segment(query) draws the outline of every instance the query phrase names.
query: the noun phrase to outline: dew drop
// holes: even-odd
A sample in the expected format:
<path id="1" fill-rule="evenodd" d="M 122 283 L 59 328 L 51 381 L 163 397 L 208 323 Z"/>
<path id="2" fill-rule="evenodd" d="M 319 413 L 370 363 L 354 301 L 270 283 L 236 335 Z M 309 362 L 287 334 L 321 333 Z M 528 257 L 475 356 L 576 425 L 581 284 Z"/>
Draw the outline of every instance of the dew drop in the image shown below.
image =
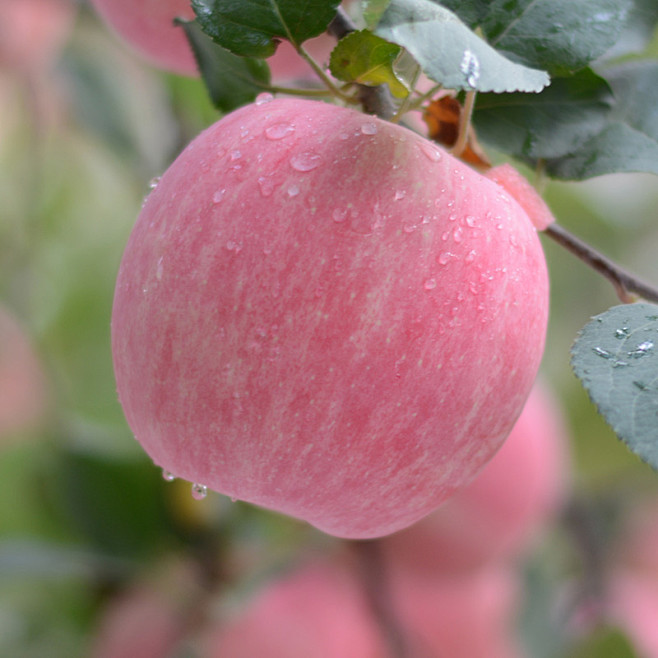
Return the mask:
<path id="1" fill-rule="evenodd" d="M 594 353 L 603 358 L 608 359 L 612 358 L 613 355 L 608 351 L 600 347 L 596 347 L 592 349 Z"/>
<path id="2" fill-rule="evenodd" d="M 230 240 L 226 242 L 225 246 L 227 250 L 232 252 L 239 253 L 242 249 L 242 245 L 239 243 L 232 240 Z"/>
<path id="3" fill-rule="evenodd" d="M 265 135 L 268 139 L 273 140 L 279 140 L 284 138 L 292 134 L 295 129 L 293 125 L 287 122 L 281 122 L 273 124 L 265 129 Z"/>
<path id="4" fill-rule="evenodd" d="M 475 217 L 468 215 L 465 219 L 466 224 L 471 228 L 475 228 L 477 226 L 477 222 Z"/>
<path id="5" fill-rule="evenodd" d="M 334 222 L 338 223 L 342 223 L 346 221 L 347 215 L 347 210 L 335 209 L 334 209 L 332 213 L 332 217 Z"/>
<path id="6" fill-rule="evenodd" d="M 194 483 L 191 488 L 192 496 L 195 500 L 203 500 L 207 495 L 207 488 L 205 485 Z"/>
<path id="7" fill-rule="evenodd" d="M 344 132 L 339 134 L 339 139 L 341 139 L 343 141 L 349 139 L 349 134 Z"/>
<path id="8" fill-rule="evenodd" d="M 446 265 L 451 259 L 455 257 L 454 253 L 448 252 L 444 252 L 439 255 L 438 260 L 439 264 L 444 265 Z"/>
<path id="9" fill-rule="evenodd" d="M 454 229 L 453 234 L 453 238 L 456 243 L 458 243 L 462 242 L 463 238 L 463 229 L 460 227 L 458 227 Z"/>
<path id="10" fill-rule="evenodd" d="M 160 256 L 157 263 L 156 272 L 156 276 L 157 280 L 161 280 L 163 275 L 164 266 L 163 264 L 164 256 Z"/>
<path id="11" fill-rule="evenodd" d="M 437 162 L 441 159 L 442 155 L 439 149 L 428 142 L 424 142 L 420 145 L 422 151 L 429 160 L 433 162 Z"/>
<path id="12" fill-rule="evenodd" d="M 649 354 L 654 347 L 654 343 L 652 341 L 648 340 L 637 346 L 635 350 L 628 352 L 628 356 L 635 358 L 640 358 L 645 356 Z"/>
<path id="13" fill-rule="evenodd" d="M 259 106 L 270 102 L 275 98 L 271 93 L 267 92 L 262 92 L 256 96 L 255 104 Z"/>
<path id="14" fill-rule="evenodd" d="M 467 85 L 472 88 L 476 86 L 480 76 L 480 64 L 476 55 L 470 49 L 466 49 L 463 54 L 462 60 L 460 66 L 461 71 L 465 77 Z"/>
<path id="15" fill-rule="evenodd" d="M 464 260 L 465 260 L 466 263 L 470 263 L 474 261 L 476 256 L 477 255 L 475 250 L 471 250 L 466 256 Z"/>
<path id="16" fill-rule="evenodd" d="M 618 339 L 623 339 L 629 336 L 630 335 L 630 331 L 628 327 L 623 327 L 621 328 L 616 330 L 614 336 Z"/>
<path id="17" fill-rule="evenodd" d="M 173 473 L 163 468 L 162 472 L 162 476 L 165 481 L 170 482 L 175 481 L 176 477 Z"/>
<path id="18" fill-rule="evenodd" d="M 312 152 L 303 152 L 292 156 L 290 163 L 292 168 L 300 172 L 305 172 L 310 171 L 318 167 L 321 162 L 321 156 Z"/>
<path id="19" fill-rule="evenodd" d="M 424 282 L 424 289 L 427 290 L 431 290 L 435 288 L 436 288 L 437 284 L 436 279 L 432 278 L 428 279 Z"/>
<path id="20" fill-rule="evenodd" d="M 361 133 L 365 135 L 375 135 L 377 132 L 377 125 L 373 122 L 364 123 L 361 127 Z"/>
<path id="21" fill-rule="evenodd" d="M 394 200 L 400 200 L 406 197 L 406 191 L 404 190 L 399 190 L 397 191 L 396 191 L 394 196 Z"/>
<path id="22" fill-rule="evenodd" d="M 240 150 L 239 149 L 235 149 L 231 151 L 230 155 L 230 159 L 231 161 L 235 161 L 241 158 L 242 154 Z"/>
<path id="23" fill-rule="evenodd" d="M 212 200 L 214 204 L 217 204 L 221 202 L 226 192 L 226 189 L 221 189 L 216 191 L 213 195 Z"/>
<path id="24" fill-rule="evenodd" d="M 151 191 L 156 189 L 161 179 L 161 177 L 157 176 L 152 178 L 149 182 L 148 187 Z"/>
<path id="25" fill-rule="evenodd" d="M 292 185 L 288 188 L 287 192 L 288 196 L 292 198 L 298 195 L 300 191 L 298 186 L 296 185 Z"/>
<path id="26" fill-rule="evenodd" d="M 260 188 L 261 195 L 264 197 L 269 197 L 273 193 L 274 187 L 274 183 L 271 178 L 267 177 L 258 177 L 258 184 Z"/>

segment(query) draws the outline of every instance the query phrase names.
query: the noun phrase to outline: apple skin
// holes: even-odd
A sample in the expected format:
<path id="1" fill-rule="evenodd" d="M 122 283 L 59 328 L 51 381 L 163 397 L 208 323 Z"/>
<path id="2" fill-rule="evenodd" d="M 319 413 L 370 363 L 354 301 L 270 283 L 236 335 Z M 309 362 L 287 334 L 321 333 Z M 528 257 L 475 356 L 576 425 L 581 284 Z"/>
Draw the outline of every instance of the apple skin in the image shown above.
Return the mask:
<path id="1" fill-rule="evenodd" d="M 199 75 L 195 59 L 183 30 L 174 24 L 175 17 L 193 21 L 195 15 L 189 0 L 91 0 L 92 4 L 102 18 L 124 42 L 130 45 L 155 67 L 178 74 L 195 77 Z M 282 42 L 273 56 L 267 60 L 276 84 L 315 77 L 314 72 L 288 42 Z M 326 62 L 336 40 L 326 35 L 322 35 L 306 42 L 304 46 L 319 63 Z"/>
<path id="2" fill-rule="evenodd" d="M 113 358 L 120 402 L 133 433 L 156 464 L 180 477 L 234 497 L 303 519 L 328 533 L 350 539 L 387 535 L 419 520 L 474 477 L 509 435 L 531 389 L 543 351 L 548 309 L 548 281 L 545 260 L 535 229 L 522 208 L 502 189 L 412 131 L 351 110 L 315 101 L 282 98 L 241 108 L 207 129 L 181 153 L 146 200 L 127 245 L 118 274 L 112 320 Z"/>
<path id="3" fill-rule="evenodd" d="M 353 573 L 343 565 L 328 561 L 303 565 L 267 584 L 240 608 L 226 615 L 219 627 L 209 632 L 202 655 L 206 658 L 252 658 L 260 655 L 275 658 L 387 658 L 388 654 L 359 582 Z"/>
<path id="4" fill-rule="evenodd" d="M 555 400 L 546 385 L 539 383 L 534 387 L 516 424 L 500 450 L 473 481 L 435 511 L 411 527 L 382 540 L 382 550 L 392 564 L 422 573 L 447 573 L 478 568 L 489 563 L 500 563 L 518 558 L 530 548 L 543 529 L 554 520 L 567 498 L 570 478 L 569 439 L 564 420 Z"/>

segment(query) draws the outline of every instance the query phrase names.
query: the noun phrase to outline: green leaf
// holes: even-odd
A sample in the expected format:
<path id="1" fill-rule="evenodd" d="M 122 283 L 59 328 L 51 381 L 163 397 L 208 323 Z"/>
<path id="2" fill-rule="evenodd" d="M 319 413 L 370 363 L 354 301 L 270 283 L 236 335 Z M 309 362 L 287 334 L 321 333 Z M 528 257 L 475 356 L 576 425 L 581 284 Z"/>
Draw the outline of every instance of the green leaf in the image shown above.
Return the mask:
<path id="1" fill-rule="evenodd" d="M 393 66 L 402 51 L 400 46 L 390 43 L 366 30 L 351 33 L 342 39 L 332 51 L 330 61 L 330 69 L 333 76 L 343 81 L 375 86 L 386 83 L 394 96 L 401 98 L 407 97 L 409 91 L 396 75 Z"/>
<path id="2" fill-rule="evenodd" d="M 201 29 L 197 21 L 186 22 L 180 21 L 195 56 L 201 75 L 213 104 L 221 111 L 228 112 L 252 101 L 261 92 L 269 87 L 270 73 L 268 65 L 262 60 L 235 55 L 212 41 Z"/>
<path id="3" fill-rule="evenodd" d="M 336 13 L 340 0 L 248 0 L 192 0 L 192 6 L 203 31 L 222 47 L 237 55 L 260 58 L 266 58 L 273 55 L 280 40 L 285 39 L 297 46 L 307 40 L 324 32 Z"/>
<path id="4" fill-rule="evenodd" d="M 583 68 L 602 55 L 617 41 L 625 25 L 632 4 L 630 0 L 522 0 L 493 0 L 489 5 L 489 12 L 482 20 L 480 26 L 491 45 L 530 66 L 546 69 L 552 75 L 563 74 Z"/>
<path id="5" fill-rule="evenodd" d="M 634 0 L 624 30 L 612 49 L 606 53 L 606 58 L 617 57 L 633 53 L 639 53 L 644 50 L 651 41 L 658 23 L 658 2 L 654 0 Z"/>
<path id="6" fill-rule="evenodd" d="M 658 174 L 658 62 L 653 60 L 631 62 L 604 72 L 615 95 L 615 105 L 606 123 L 600 131 L 567 156 L 547 163 L 547 170 L 550 175 L 563 179 L 578 180 L 609 173 L 624 172 L 646 172 Z"/>
<path id="7" fill-rule="evenodd" d="M 572 349 L 572 367 L 600 412 L 618 436 L 637 455 L 654 469 L 658 469 L 658 306 L 646 303 L 617 306 L 592 319 L 579 334 Z"/>
<path id="8" fill-rule="evenodd" d="M 567 155 L 604 128 L 612 105 L 612 92 L 607 82 L 589 69 L 585 69 L 570 77 L 555 79 L 550 86 L 538 94 L 478 94 L 473 120 L 480 139 L 501 151 L 534 164 L 538 158 L 555 158 Z"/>
<path id="9" fill-rule="evenodd" d="M 390 3 L 391 0 L 363 0 L 362 5 L 362 10 L 363 18 L 368 28 L 374 28 L 379 21 L 382 15 Z"/>
<path id="10" fill-rule="evenodd" d="M 569 654 L 570 658 L 639 658 L 628 636 L 622 631 L 618 629 L 609 627 L 597 628 L 591 635 L 590 635 L 576 645 Z"/>
<path id="11" fill-rule="evenodd" d="M 479 26 L 482 21 L 487 15 L 492 0 L 433 0 L 434 4 L 439 4 L 455 13 L 465 24 L 474 29 Z"/>
<path id="12" fill-rule="evenodd" d="M 474 33 L 451 11 L 428 0 L 392 0 L 374 32 L 381 37 L 406 48 L 414 57 L 428 76 L 446 88 L 498 92 L 515 91 L 538 92 L 550 82 L 546 72 L 530 68 L 513 62 L 497 52 Z"/>

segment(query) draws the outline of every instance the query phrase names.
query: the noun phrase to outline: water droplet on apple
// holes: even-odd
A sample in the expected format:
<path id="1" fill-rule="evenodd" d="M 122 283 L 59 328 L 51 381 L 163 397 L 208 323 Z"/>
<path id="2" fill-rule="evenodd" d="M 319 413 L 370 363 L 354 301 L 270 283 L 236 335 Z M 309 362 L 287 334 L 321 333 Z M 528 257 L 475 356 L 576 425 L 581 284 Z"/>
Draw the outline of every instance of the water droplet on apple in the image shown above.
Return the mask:
<path id="1" fill-rule="evenodd" d="M 346 221 L 347 215 L 347 210 L 335 209 L 332 213 L 332 217 L 334 222 L 338 223 L 342 223 Z"/>
<path id="2" fill-rule="evenodd" d="M 369 123 L 364 123 L 361 127 L 361 132 L 365 135 L 375 135 L 377 132 L 377 125 L 373 122 L 367 122 Z"/>
<path id="3" fill-rule="evenodd" d="M 269 197 L 273 193 L 274 187 L 274 183 L 271 178 L 263 176 L 258 178 L 258 183 L 262 197 Z"/>
<path id="4" fill-rule="evenodd" d="M 177 478 L 174 474 L 169 471 L 163 468 L 162 472 L 162 476 L 165 481 L 170 482 L 174 481 Z"/>
<path id="5" fill-rule="evenodd" d="M 435 288 L 436 288 L 437 284 L 436 279 L 432 278 L 428 279 L 424 282 L 424 289 L 427 290 L 431 290 Z"/>
<path id="6" fill-rule="evenodd" d="M 156 189 L 161 179 L 161 177 L 157 176 L 152 178 L 149 182 L 148 186 L 151 191 Z"/>
<path id="7" fill-rule="evenodd" d="M 241 158 L 242 154 L 240 150 L 239 149 L 235 149 L 231 151 L 230 155 L 230 159 L 231 161 L 235 161 Z"/>
<path id="8" fill-rule="evenodd" d="M 202 500 L 206 498 L 207 494 L 207 486 L 197 483 L 193 483 L 191 488 L 192 496 L 195 500 Z"/>
<path id="9" fill-rule="evenodd" d="M 160 256 L 160 257 L 157 262 L 156 271 L 156 276 L 157 280 L 161 280 L 163 275 L 163 268 L 164 270 L 163 262 L 164 256 Z"/>
<path id="10" fill-rule="evenodd" d="M 452 258 L 456 258 L 455 254 L 454 254 L 450 252 L 444 252 L 439 255 L 438 260 L 439 264 L 444 265 L 446 265 Z"/>
<path id="11" fill-rule="evenodd" d="M 294 197 L 298 195 L 300 191 L 298 186 L 296 185 L 292 185 L 288 188 L 287 192 L 289 197 Z"/>
<path id="12" fill-rule="evenodd" d="M 279 122 L 269 126 L 265 130 L 265 135 L 268 139 L 273 140 L 279 140 L 284 138 L 292 134 L 295 129 L 293 125 L 287 122 Z"/>
<path id="13" fill-rule="evenodd" d="M 399 200 L 403 199 L 406 195 L 406 191 L 404 190 L 399 190 L 397 191 L 396 191 L 394 196 L 394 200 Z"/>
<path id="14" fill-rule="evenodd" d="M 226 189 L 221 189 L 216 191 L 213 195 L 212 200 L 214 204 L 217 204 L 221 202 L 226 192 Z"/>
<path id="15" fill-rule="evenodd" d="M 242 250 L 242 245 L 236 241 L 230 240 L 226 242 L 225 246 L 227 250 L 233 252 L 237 254 L 238 253 Z"/>
<path id="16" fill-rule="evenodd" d="M 464 260 L 465 260 L 466 263 L 470 263 L 474 261 L 477 254 L 475 250 L 471 250 L 466 256 Z"/>
<path id="17" fill-rule="evenodd" d="M 475 228 L 477 225 L 477 221 L 475 217 L 468 215 L 470 216 L 466 216 L 465 221 L 466 224 L 471 228 Z"/>
<path id="18" fill-rule="evenodd" d="M 321 156 L 312 152 L 303 152 L 292 156 L 290 163 L 292 168 L 300 172 L 308 172 L 318 167 L 321 162 Z"/>
<path id="19" fill-rule="evenodd" d="M 462 242 L 463 238 L 463 229 L 460 227 L 458 227 L 454 229 L 453 234 L 453 238 L 456 243 L 458 243 Z"/>
<path id="20" fill-rule="evenodd" d="M 437 162 L 441 159 L 442 155 L 439 149 L 428 142 L 422 142 L 420 145 L 421 150 L 428 159 L 433 162 Z"/>
<path id="21" fill-rule="evenodd" d="M 262 92 L 256 96 L 255 103 L 257 105 L 262 105 L 270 102 L 275 98 L 272 94 L 268 92 Z"/>

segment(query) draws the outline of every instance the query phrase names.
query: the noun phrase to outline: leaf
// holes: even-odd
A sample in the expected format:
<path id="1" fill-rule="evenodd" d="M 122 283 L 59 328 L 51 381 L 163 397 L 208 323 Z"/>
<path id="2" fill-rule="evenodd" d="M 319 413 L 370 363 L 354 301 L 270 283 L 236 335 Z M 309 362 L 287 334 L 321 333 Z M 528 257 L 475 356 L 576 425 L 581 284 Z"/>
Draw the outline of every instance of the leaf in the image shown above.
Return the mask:
<path id="1" fill-rule="evenodd" d="M 646 172 L 658 174 L 658 62 L 653 60 L 631 62 L 603 72 L 610 83 L 615 96 L 615 105 L 603 127 L 590 139 L 564 157 L 547 163 L 547 172 L 558 178 L 578 180 L 609 173 L 624 172 Z"/>
<path id="2" fill-rule="evenodd" d="M 612 49 L 606 52 L 606 59 L 643 51 L 650 42 L 654 34 L 658 20 L 658 3 L 654 0 L 633 0 L 632 7 L 629 13 L 624 30 Z"/>
<path id="3" fill-rule="evenodd" d="M 583 68 L 602 55 L 617 41 L 626 23 L 632 0 L 522 0 L 493 0 L 489 5 L 488 14 L 482 19 L 480 26 L 490 44 L 499 50 L 512 55 L 527 65 L 544 69 L 552 75 L 565 74 Z"/>
<path id="4" fill-rule="evenodd" d="M 549 76 L 543 71 L 535 70 L 513 62 L 497 52 L 474 33 L 449 10 L 428 0 L 392 0 L 374 32 L 383 38 L 406 48 L 418 62 L 427 76 L 447 88 L 496 92 L 515 91 L 538 92 L 549 83 Z"/>
<path id="5" fill-rule="evenodd" d="M 340 0 L 248 0 L 192 0 L 192 6 L 202 29 L 219 45 L 237 55 L 261 58 L 266 58 L 273 55 L 280 40 L 285 39 L 297 46 L 307 40 L 324 32 L 336 13 Z"/>
<path id="6" fill-rule="evenodd" d="M 184 29 L 209 95 L 214 105 L 223 112 L 228 112 L 252 101 L 261 92 L 269 87 L 270 73 L 268 65 L 262 60 L 237 56 L 213 42 L 201 29 L 197 21 L 186 22 L 181 20 L 179 23 Z"/>
<path id="7" fill-rule="evenodd" d="M 394 97 L 405 98 L 410 92 L 396 75 L 393 66 L 402 51 L 400 46 L 390 43 L 366 30 L 351 33 L 342 39 L 332 51 L 330 61 L 330 70 L 333 76 L 343 81 L 375 86 L 386 83 Z"/>
<path id="8" fill-rule="evenodd" d="M 550 86 L 538 94 L 478 94 L 473 120 L 481 140 L 504 152 L 534 164 L 538 158 L 550 159 L 568 155 L 604 128 L 612 105 L 612 92 L 607 82 L 589 69 L 585 69 L 571 77 L 554 79 Z"/>
<path id="9" fill-rule="evenodd" d="M 363 18 L 368 28 L 373 28 L 379 21 L 391 0 L 362 0 L 362 10 Z"/>
<path id="10" fill-rule="evenodd" d="M 570 658 L 639 658 L 630 639 L 626 633 L 619 629 L 605 626 L 597 628 L 594 632 L 579 642 L 572 650 L 569 654 Z"/>
<path id="11" fill-rule="evenodd" d="M 479 26 L 488 13 L 491 0 L 432 0 L 437 4 L 441 5 L 455 13 L 464 23 L 473 29 Z"/>
<path id="12" fill-rule="evenodd" d="M 616 306 L 591 320 L 580 333 L 572 349 L 572 367 L 600 412 L 618 436 L 637 455 L 655 469 L 658 469 L 658 306 L 646 303 Z"/>

